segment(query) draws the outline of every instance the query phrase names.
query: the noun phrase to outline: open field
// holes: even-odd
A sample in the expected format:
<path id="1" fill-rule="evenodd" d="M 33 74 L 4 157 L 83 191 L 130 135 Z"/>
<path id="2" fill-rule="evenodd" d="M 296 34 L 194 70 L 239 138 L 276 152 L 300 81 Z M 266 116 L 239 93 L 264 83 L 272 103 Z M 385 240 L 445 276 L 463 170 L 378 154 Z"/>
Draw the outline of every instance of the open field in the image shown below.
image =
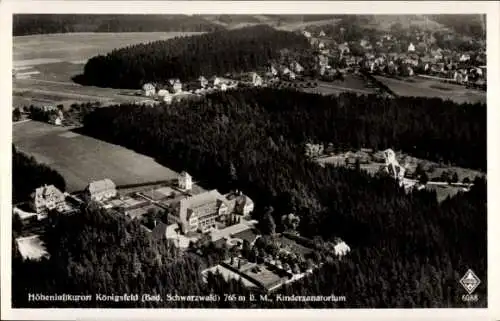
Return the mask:
<path id="1" fill-rule="evenodd" d="M 48 254 L 42 240 L 40 239 L 39 235 L 33 235 L 33 236 L 18 238 L 16 240 L 20 254 L 25 259 L 38 260 L 45 256 L 48 256 Z"/>
<path id="2" fill-rule="evenodd" d="M 468 89 L 463 86 L 441 82 L 431 79 L 416 77 L 406 80 L 395 79 L 382 76 L 375 76 L 375 78 L 386 85 L 398 95 L 403 96 L 437 97 L 439 98 L 452 100 L 458 103 L 474 103 L 479 102 L 486 103 L 486 92 L 476 90 Z"/>
<path id="3" fill-rule="evenodd" d="M 21 65 L 34 65 L 47 63 L 46 59 L 54 59 L 49 62 L 65 61 L 68 62 L 78 62 L 83 63 L 92 56 L 99 54 L 104 54 L 114 49 L 135 44 L 168 39 L 183 35 L 200 34 L 193 32 L 132 32 L 128 33 L 78 33 L 56 34 L 21 36 L 13 38 L 13 54 L 14 66 Z"/>
<path id="4" fill-rule="evenodd" d="M 141 183 L 153 181 L 173 179 L 177 177 L 177 173 L 159 164 L 151 158 L 138 154 L 131 150 L 82 135 L 67 135 L 68 129 L 34 121 L 30 121 L 13 125 L 13 142 L 19 150 L 33 156 L 39 161 L 48 165 L 61 173 L 67 182 L 67 190 L 71 192 L 84 189 L 90 181 L 106 178 L 110 178 L 118 185 Z"/>

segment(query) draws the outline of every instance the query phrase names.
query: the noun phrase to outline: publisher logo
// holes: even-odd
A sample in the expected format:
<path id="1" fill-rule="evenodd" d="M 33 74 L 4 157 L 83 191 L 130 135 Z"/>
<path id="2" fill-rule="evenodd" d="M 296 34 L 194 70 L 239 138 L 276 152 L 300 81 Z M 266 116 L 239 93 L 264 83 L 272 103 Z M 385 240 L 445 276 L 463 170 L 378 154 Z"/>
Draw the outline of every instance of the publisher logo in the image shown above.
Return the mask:
<path id="1" fill-rule="evenodd" d="M 465 274 L 460 281 L 460 283 L 468 293 L 468 294 L 472 294 L 474 292 L 481 282 L 480 280 L 470 268 Z"/>

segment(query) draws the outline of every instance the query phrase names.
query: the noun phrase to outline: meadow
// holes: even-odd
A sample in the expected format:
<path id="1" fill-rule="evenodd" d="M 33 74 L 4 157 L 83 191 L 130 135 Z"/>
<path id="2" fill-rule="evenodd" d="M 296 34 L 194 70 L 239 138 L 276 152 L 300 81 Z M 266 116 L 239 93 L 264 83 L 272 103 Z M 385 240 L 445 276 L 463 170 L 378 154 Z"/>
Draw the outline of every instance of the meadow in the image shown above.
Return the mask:
<path id="1" fill-rule="evenodd" d="M 125 148 L 75 133 L 66 128 L 57 127 L 49 124 L 34 121 L 30 121 L 13 125 L 13 142 L 20 151 L 35 157 L 38 161 L 46 164 L 61 173 L 67 182 L 67 190 L 71 192 L 83 190 L 90 181 L 109 178 L 119 185 L 124 185 L 157 181 L 161 179 L 167 180 L 177 178 L 177 173 L 159 164 L 155 160 Z"/>
<path id="2" fill-rule="evenodd" d="M 398 79 L 381 76 L 375 76 L 375 78 L 386 85 L 399 96 L 435 97 L 452 100 L 458 103 L 472 103 L 479 102 L 486 103 L 486 92 L 469 89 L 459 85 L 444 83 L 435 80 L 422 78 L 418 77 L 414 77 L 409 80 Z"/>

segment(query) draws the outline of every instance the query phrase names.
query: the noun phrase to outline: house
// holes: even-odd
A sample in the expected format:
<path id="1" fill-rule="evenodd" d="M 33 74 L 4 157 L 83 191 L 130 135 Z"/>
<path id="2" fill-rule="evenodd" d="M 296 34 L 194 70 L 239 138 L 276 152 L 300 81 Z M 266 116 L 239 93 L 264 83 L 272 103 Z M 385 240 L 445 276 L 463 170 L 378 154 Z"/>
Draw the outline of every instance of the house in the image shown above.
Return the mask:
<path id="1" fill-rule="evenodd" d="M 346 254 L 350 252 L 350 247 L 343 241 L 339 239 L 337 239 L 336 243 L 334 246 L 334 251 L 336 256 L 339 257 L 345 256 Z"/>
<path id="2" fill-rule="evenodd" d="M 301 33 L 307 38 L 311 38 L 312 37 L 311 33 L 305 30 Z"/>
<path id="3" fill-rule="evenodd" d="M 324 31 L 322 29 L 319 34 L 319 37 L 325 37 L 326 35 Z"/>
<path id="4" fill-rule="evenodd" d="M 255 86 L 262 86 L 263 84 L 262 78 L 256 73 L 254 73 L 256 72 L 252 73 L 252 84 Z"/>
<path id="5" fill-rule="evenodd" d="M 291 70 L 288 74 L 289 79 L 291 80 L 295 80 L 296 78 L 296 74 L 292 71 Z"/>
<path id="6" fill-rule="evenodd" d="M 173 89 L 174 93 L 178 93 L 182 92 L 182 84 L 179 79 L 176 79 L 172 86 L 173 86 Z"/>
<path id="7" fill-rule="evenodd" d="M 300 73 L 304 71 L 304 68 L 296 61 L 294 61 L 291 65 L 291 69 L 297 73 Z"/>
<path id="8" fill-rule="evenodd" d="M 325 48 L 325 44 L 323 42 L 319 42 L 318 47 L 320 49 L 324 49 Z"/>
<path id="9" fill-rule="evenodd" d="M 181 172 L 178 178 L 178 187 L 183 190 L 191 190 L 192 188 L 193 183 L 192 180 L 192 176 L 187 173 L 188 172 L 182 171 L 184 172 Z"/>
<path id="10" fill-rule="evenodd" d="M 38 214 L 46 213 L 50 210 L 55 210 L 62 211 L 66 208 L 65 198 L 64 194 L 53 185 L 45 185 L 38 188 L 31 194 L 31 198 L 29 204 L 31 209 Z"/>
<path id="11" fill-rule="evenodd" d="M 62 115 L 60 116 L 56 114 L 53 114 L 49 116 L 49 123 L 57 126 L 61 126 L 62 125 L 63 117 Z"/>
<path id="12" fill-rule="evenodd" d="M 164 101 L 167 105 L 168 104 L 172 103 L 173 99 L 173 97 L 167 90 L 166 92 L 163 96 L 159 96 L 162 97 L 163 103 Z"/>
<path id="13" fill-rule="evenodd" d="M 372 49 L 372 46 L 368 40 L 364 39 L 363 38 L 360 42 L 361 47 L 363 47 L 365 49 Z"/>
<path id="14" fill-rule="evenodd" d="M 207 79 L 203 76 L 200 76 L 198 79 L 199 83 L 200 81 L 200 86 L 201 88 L 205 88 L 207 87 L 209 83 Z"/>
<path id="15" fill-rule="evenodd" d="M 460 63 L 461 62 L 469 61 L 471 59 L 469 54 L 462 54 L 459 59 Z"/>
<path id="16" fill-rule="evenodd" d="M 415 50 L 415 45 L 414 47 L 413 43 L 410 43 L 407 50 L 409 52 L 414 52 Z"/>
<path id="17" fill-rule="evenodd" d="M 273 76 L 277 76 L 278 74 L 278 70 L 273 66 L 271 66 L 270 69 L 270 71 Z"/>
<path id="18" fill-rule="evenodd" d="M 216 190 L 212 190 L 206 192 L 194 195 L 180 200 L 173 208 L 174 209 L 173 214 L 183 233 L 199 231 L 203 233 L 208 232 L 217 228 L 217 221 L 224 220 L 227 213 L 228 215 L 228 207 L 225 202 L 225 198 Z"/>
<path id="19" fill-rule="evenodd" d="M 347 43 L 343 43 L 345 44 L 339 44 L 338 47 L 339 52 L 340 50 L 341 56 L 341 57 L 346 54 L 350 53 L 350 50 Z"/>
<path id="20" fill-rule="evenodd" d="M 154 85 L 150 83 L 145 83 L 142 88 L 145 96 L 152 96 L 154 95 L 156 90 Z"/>
<path id="21" fill-rule="evenodd" d="M 103 201 L 111 198 L 117 196 L 116 186 L 114 182 L 107 178 L 105 179 L 91 182 L 86 188 L 84 192 L 84 198 L 88 201 Z"/>

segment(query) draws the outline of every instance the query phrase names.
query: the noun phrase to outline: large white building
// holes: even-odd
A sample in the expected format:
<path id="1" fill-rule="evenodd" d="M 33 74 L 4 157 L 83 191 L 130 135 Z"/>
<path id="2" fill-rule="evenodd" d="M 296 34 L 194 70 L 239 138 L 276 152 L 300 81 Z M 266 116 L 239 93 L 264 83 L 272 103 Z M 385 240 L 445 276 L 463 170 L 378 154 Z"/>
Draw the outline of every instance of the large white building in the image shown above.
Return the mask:
<path id="1" fill-rule="evenodd" d="M 63 211 L 66 205 L 65 200 L 64 194 L 53 185 L 45 185 L 38 188 L 31 194 L 30 206 L 32 210 L 39 214 L 46 213 L 50 210 L 54 210 Z"/>
<path id="2" fill-rule="evenodd" d="M 107 200 L 117 195 L 116 186 L 114 182 L 107 178 L 105 179 L 91 182 L 86 188 L 84 192 L 84 198 L 88 201 L 100 201 Z"/>

